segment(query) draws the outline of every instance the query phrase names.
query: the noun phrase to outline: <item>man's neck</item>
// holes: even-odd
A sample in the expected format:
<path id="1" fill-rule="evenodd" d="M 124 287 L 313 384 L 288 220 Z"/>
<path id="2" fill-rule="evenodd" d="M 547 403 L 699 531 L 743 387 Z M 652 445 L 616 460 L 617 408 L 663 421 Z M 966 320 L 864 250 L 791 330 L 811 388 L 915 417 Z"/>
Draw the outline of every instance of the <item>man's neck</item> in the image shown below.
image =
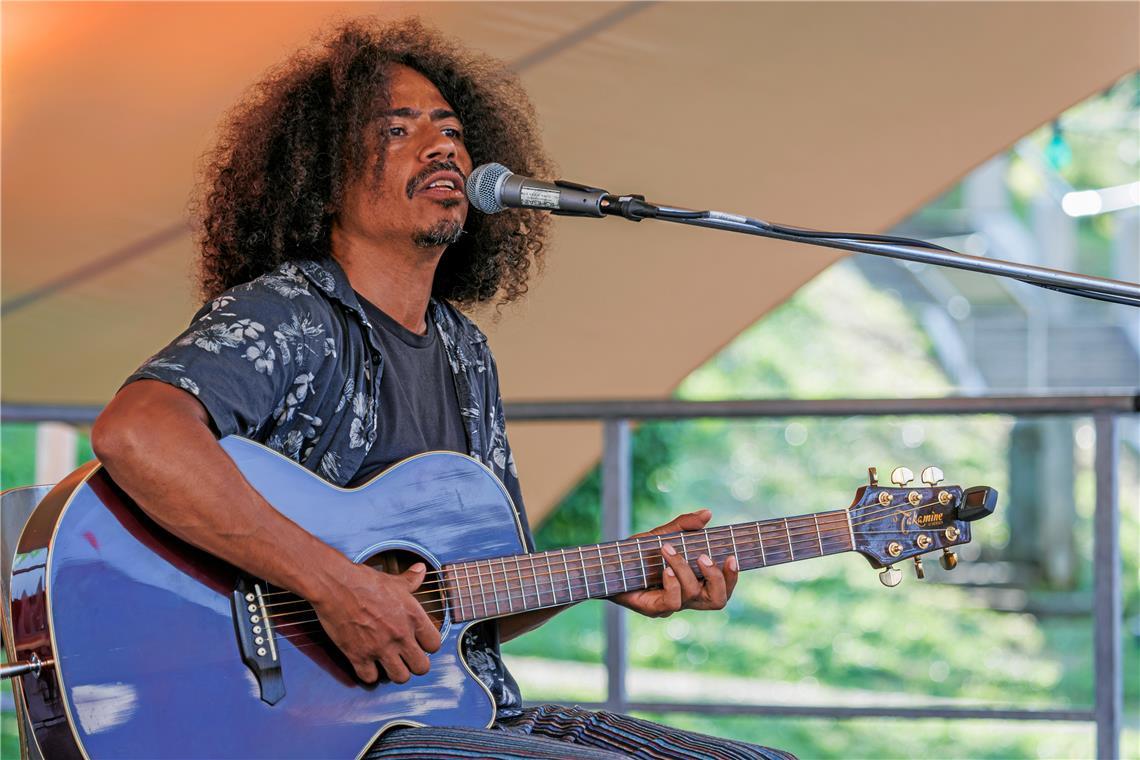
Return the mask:
<path id="1" fill-rule="evenodd" d="M 332 255 L 342 267 L 355 291 L 407 329 L 417 334 L 424 334 L 427 329 L 425 318 L 436 268 L 445 248 L 420 248 L 409 240 L 404 243 L 376 241 L 362 238 L 334 224 L 332 232 Z"/>

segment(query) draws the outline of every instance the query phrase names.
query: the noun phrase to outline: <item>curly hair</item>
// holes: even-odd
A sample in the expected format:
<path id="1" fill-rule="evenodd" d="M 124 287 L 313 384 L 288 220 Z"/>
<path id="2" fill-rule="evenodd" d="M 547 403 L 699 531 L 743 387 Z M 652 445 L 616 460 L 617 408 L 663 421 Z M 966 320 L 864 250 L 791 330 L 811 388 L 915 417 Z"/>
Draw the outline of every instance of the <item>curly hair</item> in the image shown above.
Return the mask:
<path id="1" fill-rule="evenodd" d="M 410 67 L 429 79 L 460 117 L 473 166 L 495 160 L 526 176 L 548 176 L 553 168 L 541 146 L 534 109 L 516 76 L 501 61 L 469 51 L 413 18 L 385 24 L 375 19 L 357 19 L 337 27 L 317 46 L 301 51 L 267 74 L 224 119 L 215 146 L 205 154 L 202 182 L 191 207 L 198 224 L 200 290 L 207 299 L 291 260 L 330 258 L 332 227 L 345 202 L 346 190 L 364 176 L 370 161 L 366 129 L 387 108 L 389 72 L 395 63 Z M 463 236 L 445 251 L 436 271 L 432 294 L 463 306 L 497 299 L 501 305 L 524 296 L 532 263 L 540 265 L 549 219 L 539 212 L 511 209 L 492 216 L 468 213 Z"/>

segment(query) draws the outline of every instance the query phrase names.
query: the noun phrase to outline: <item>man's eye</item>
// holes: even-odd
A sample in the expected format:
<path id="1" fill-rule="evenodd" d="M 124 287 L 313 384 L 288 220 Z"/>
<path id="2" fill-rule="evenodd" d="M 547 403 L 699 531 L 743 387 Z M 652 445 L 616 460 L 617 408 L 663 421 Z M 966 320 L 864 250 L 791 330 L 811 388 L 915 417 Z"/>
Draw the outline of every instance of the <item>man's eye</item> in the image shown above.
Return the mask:
<path id="1" fill-rule="evenodd" d="M 462 130 L 452 127 L 447 127 L 443 129 L 443 133 L 447 136 L 459 140 L 463 140 L 463 135 Z"/>
<path id="2" fill-rule="evenodd" d="M 402 136 L 406 135 L 406 130 L 403 126 L 391 125 L 387 129 L 388 135 L 393 136 Z"/>

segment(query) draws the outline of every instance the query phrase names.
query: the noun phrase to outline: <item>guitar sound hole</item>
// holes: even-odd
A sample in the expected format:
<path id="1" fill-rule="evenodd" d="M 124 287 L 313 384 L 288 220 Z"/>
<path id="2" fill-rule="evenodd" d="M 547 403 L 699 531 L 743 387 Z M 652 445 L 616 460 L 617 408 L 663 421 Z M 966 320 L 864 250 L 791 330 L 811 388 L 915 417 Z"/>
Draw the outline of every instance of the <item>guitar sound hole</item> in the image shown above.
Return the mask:
<path id="1" fill-rule="evenodd" d="M 436 627 L 441 630 L 443 625 L 445 601 L 439 572 L 424 558 L 412 552 L 404 550 L 391 550 L 371 556 L 363 563 L 382 572 L 393 574 L 400 574 L 417 562 L 422 562 L 428 567 L 426 579 L 414 593 Z"/>

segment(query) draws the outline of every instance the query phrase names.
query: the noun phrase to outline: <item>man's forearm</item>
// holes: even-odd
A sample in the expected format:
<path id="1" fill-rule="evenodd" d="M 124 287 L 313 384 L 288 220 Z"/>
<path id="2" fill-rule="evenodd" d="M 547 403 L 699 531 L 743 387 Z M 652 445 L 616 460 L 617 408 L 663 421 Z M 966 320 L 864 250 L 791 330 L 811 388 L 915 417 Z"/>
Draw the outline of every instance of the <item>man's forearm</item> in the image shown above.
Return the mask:
<path id="1" fill-rule="evenodd" d="M 206 422 L 205 412 L 194 398 L 177 389 L 145 381 L 128 386 L 112 401 L 92 431 L 93 446 L 101 462 L 114 479 L 150 517 L 176 536 L 253 574 L 311 600 L 334 582 L 335 567 L 349 560 L 274 509 L 246 481 L 228 455 L 220 448 Z"/>

